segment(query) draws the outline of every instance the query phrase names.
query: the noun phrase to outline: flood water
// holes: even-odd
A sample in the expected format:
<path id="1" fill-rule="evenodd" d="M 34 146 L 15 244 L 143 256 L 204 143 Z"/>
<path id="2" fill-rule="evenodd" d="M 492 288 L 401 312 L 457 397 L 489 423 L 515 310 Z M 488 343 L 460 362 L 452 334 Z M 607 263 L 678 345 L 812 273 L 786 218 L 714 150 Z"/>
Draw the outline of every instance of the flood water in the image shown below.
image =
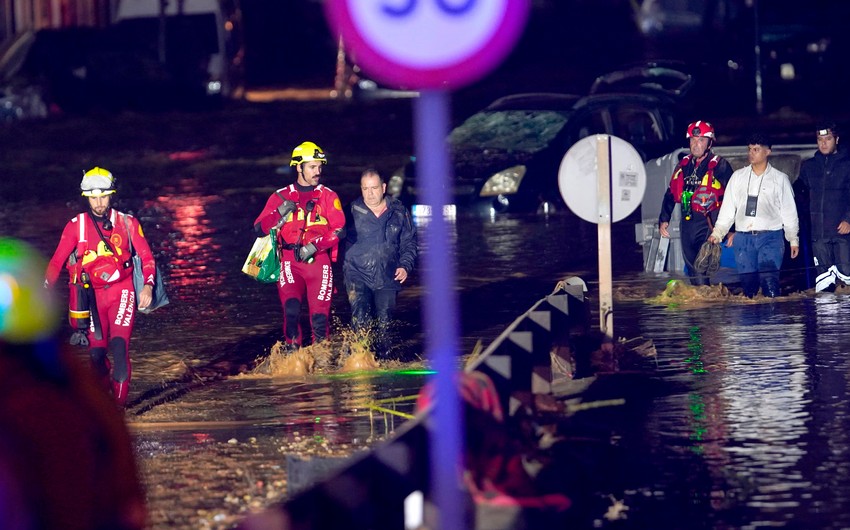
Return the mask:
<path id="1" fill-rule="evenodd" d="M 421 298 L 427 289 L 418 270 L 399 298 L 397 347 L 379 372 L 347 375 L 331 370 L 310 377 L 274 378 L 245 375 L 280 337 L 280 307 L 273 287 L 255 283 L 239 271 L 253 240 L 249 225 L 274 187 L 292 180 L 274 171 L 287 160 L 285 153 L 271 158 L 250 151 L 214 151 L 201 144 L 180 159 L 169 149 L 148 148 L 130 173 L 133 148 L 111 160 L 129 174 L 121 208 L 139 216 L 167 278 L 172 304 L 150 316 L 139 315 L 132 343 L 133 383 L 127 415 L 148 493 L 152 528 L 228 528 L 246 512 L 286 498 L 286 455 L 341 456 L 362 450 L 390 435 L 413 410 L 413 398 L 427 378 L 422 357 L 427 334 L 419 323 Z M 624 455 L 622 466 L 611 471 L 609 493 L 629 506 L 628 519 L 599 525 L 617 528 L 850 528 L 850 422 L 848 418 L 848 318 L 850 298 L 846 293 L 797 296 L 759 304 L 739 299 L 693 301 L 669 307 L 646 302 L 663 290 L 669 277 L 644 274 L 631 220 L 614 226 L 615 334 L 620 337 L 644 336 L 653 340 L 658 354 L 656 373 L 664 390 L 648 399 L 639 419 L 611 427 L 610 443 Z M 566 214 L 547 218 L 518 216 L 487 219 L 460 217 L 449 225 L 456 255 L 461 321 L 460 354 L 469 354 L 479 340 L 486 347 L 509 324 L 568 275 L 587 280 L 591 306 L 596 301 L 596 227 Z M 20 194 L 0 205 L 0 232 L 29 240 L 46 253 L 52 252 L 65 222 L 80 209 L 73 192 L 84 162 L 73 160 L 68 181 L 50 180 L 68 192 L 40 198 Z M 350 179 L 366 162 L 350 156 L 328 166 L 327 183 L 349 202 L 357 191 Z M 349 319 L 347 302 L 340 291 L 333 300 L 337 345 Z M 24 214 L 38 207 L 44 212 L 35 226 Z M 420 242 L 429 227 L 421 222 Z"/>
<path id="2" fill-rule="evenodd" d="M 686 528 L 684 521 L 696 517 L 693 528 L 850 528 L 848 505 L 848 404 L 847 313 L 850 303 L 847 296 L 824 295 L 816 298 L 760 304 L 720 304 L 699 310 L 648 308 L 639 304 L 623 304 L 620 331 L 638 333 L 653 339 L 658 349 L 659 371 L 665 380 L 680 384 L 682 390 L 654 399 L 642 430 L 639 476 L 647 481 L 633 493 L 635 502 L 653 514 L 647 520 L 666 521 L 658 528 Z"/>

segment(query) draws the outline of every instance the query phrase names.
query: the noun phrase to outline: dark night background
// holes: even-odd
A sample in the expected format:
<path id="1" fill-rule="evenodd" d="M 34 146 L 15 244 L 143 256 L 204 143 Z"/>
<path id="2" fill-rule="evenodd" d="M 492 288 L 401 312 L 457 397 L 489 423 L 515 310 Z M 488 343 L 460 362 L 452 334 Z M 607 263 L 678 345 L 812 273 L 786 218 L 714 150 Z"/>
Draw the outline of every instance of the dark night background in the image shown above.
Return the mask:
<path id="1" fill-rule="evenodd" d="M 246 83 L 250 86 L 263 86 L 284 84 L 297 87 L 312 86 L 328 86 L 332 85 L 336 58 L 336 42 L 327 26 L 321 2 L 310 0 L 242 0 L 241 5 L 244 32 Z"/>
<path id="2" fill-rule="evenodd" d="M 495 72 L 473 85 L 457 92 L 455 98 L 459 105 L 481 103 L 506 94 L 523 91 L 586 92 L 594 77 L 622 66 L 649 59 L 680 60 L 698 79 L 699 106 L 721 114 L 755 113 L 755 7 L 762 36 L 762 68 L 764 79 L 764 113 L 787 107 L 810 112 L 844 112 L 850 106 L 846 86 L 849 44 L 846 31 L 850 2 L 819 0 L 803 2 L 786 0 L 714 0 L 659 0 L 639 3 L 626 0 L 535 0 L 524 35 L 514 51 Z M 296 87 L 327 86 L 333 82 L 336 41 L 327 28 L 320 0 L 242 0 L 246 81 L 249 87 L 280 85 Z M 795 79 L 780 79 L 780 64 L 794 63 Z"/>
<path id="3" fill-rule="evenodd" d="M 774 113 L 779 110 L 813 113 L 844 114 L 850 107 L 846 89 L 850 42 L 844 25 L 850 14 L 850 1 L 818 0 L 804 2 L 783 0 L 530 0 L 532 8 L 526 28 L 516 47 L 494 72 L 453 94 L 456 118 L 471 114 L 498 97 L 519 92 L 547 91 L 586 94 L 596 76 L 639 63 L 663 60 L 692 75 L 696 81 L 684 108 L 698 110 L 701 119 Z M 132 27 L 104 22 L 101 27 L 67 25 L 49 30 L 59 34 L 43 45 L 44 51 L 24 67 L 26 83 L 43 86 L 49 102 L 66 111 L 133 106 L 144 108 L 162 107 L 175 92 L 197 93 L 207 68 L 193 68 L 194 50 L 208 46 L 209 36 L 175 22 L 168 33 L 169 53 L 157 49 L 156 19 L 142 36 L 148 40 L 139 45 L 133 39 Z M 322 0 L 221 0 L 225 18 L 233 24 L 227 38 L 232 86 L 256 91 L 301 88 L 330 89 L 334 87 L 338 40 L 327 27 Z M 0 82 L 9 85 L 15 60 L 0 62 Z M 756 103 L 756 70 L 763 73 L 761 108 Z M 164 76 L 177 84 L 175 90 L 163 80 Z M 758 62 L 755 50 L 757 41 L 761 50 Z M 124 45 L 123 55 L 112 48 Z"/>

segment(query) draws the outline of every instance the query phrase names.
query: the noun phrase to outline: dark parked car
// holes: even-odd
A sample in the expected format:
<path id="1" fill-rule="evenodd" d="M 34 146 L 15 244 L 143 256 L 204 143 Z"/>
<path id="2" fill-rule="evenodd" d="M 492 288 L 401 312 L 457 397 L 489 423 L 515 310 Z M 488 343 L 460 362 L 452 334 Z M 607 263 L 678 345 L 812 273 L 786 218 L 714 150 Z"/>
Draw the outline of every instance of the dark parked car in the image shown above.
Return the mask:
<path id="1" fill-rule="evenodd" d="M 655 157 L 683 144 L 685 127 L 677 122 L 674 101 L 660 94 L 616 93 L 584 96 L 550 93 L 527 93 L 500 98 L 469 118 L 451 132 L 448 138 L 454 169 L 453 195 L 458 213 L 468 211 L 490 215 L 503 212 L 549 212 L 565 208 L 558 187 L 558 170 L 565 153 L 577 141 L 592 134 L 611 134 L 630 142 L 645 159 Z M 387 190 L 415 208 L 421 202 L 415 171 L 415 159 L 392 175 Z"/>
<path id="2" fill-rule="evenodd" d="M 672 59 L 655 59 L 647 61 L 627 64 L 597 77 L 589 89 L 589 94 L 633 92 L 661 94 L 675 100 L 678 114 L 689 117 L 688 121 L 701 119 L 720 123 L 722 117 L 752 114 L 754 110 L 754 93 L 740 66 L 732 61 L 722 63 L 716 60 L 708 61 L 683 61 Z"/>

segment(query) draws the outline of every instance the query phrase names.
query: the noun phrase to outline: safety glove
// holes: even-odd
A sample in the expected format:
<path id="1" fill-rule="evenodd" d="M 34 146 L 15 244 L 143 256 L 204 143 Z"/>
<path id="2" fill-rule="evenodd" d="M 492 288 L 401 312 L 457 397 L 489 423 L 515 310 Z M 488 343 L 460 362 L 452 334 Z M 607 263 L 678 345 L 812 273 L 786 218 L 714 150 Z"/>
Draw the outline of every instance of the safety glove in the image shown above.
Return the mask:
<path id="1" fill-rule="evenodd" d="M 300 247 L 297 251 L 299 261 L 304 262 L 309 262 L 313 260 L 311 259 L 317 251 L 317 247 L 312 243 L 308 244 Z"/>
<path id="2" fill-rule="evenodd" d="M 284 200 L 282 204 L 278 208 L 278 213 L 282 216 L 280 217 L 285 217 L 296 209 L 296 205 L 293 201 L 289 200 Z"/>
<path id="3" fill-rule="evenodd" d="M 293 201 L 289 200 L 284 200 L 284 202 L 277 208 L 280 218 L 273 228 L 277 229 L 281 227 L 285 223 L 288 216 L 291 213 L 296 210 L 296 205 Z"/>

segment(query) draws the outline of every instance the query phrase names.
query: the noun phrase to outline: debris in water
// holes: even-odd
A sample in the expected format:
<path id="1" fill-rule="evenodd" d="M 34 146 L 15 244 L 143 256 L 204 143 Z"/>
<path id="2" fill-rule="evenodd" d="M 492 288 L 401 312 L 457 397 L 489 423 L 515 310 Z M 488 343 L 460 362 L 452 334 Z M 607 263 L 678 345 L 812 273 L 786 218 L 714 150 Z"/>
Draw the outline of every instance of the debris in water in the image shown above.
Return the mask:
<path id="1" fill-rule="evenodd" d="M 605 519 L 609 521 L 614 521 L 627 519 L 627 512 L 630 508 L 625 504 L 624 500 L 617 499 L 611 495 L 608 495 L 612 503 L 608 508 L 604 516 Z"/>
<path id="2" fill-rule="evenodd" d="M 669 305 L 683 303 L 694 303 L 712 301 L 725 301 L 743 299 L 747 299 L 742 296 L 734 296 L 724 284 L 692 286 L 686 281 L 674 279 L 668 282 L 666 287 L 662 293 L 655 297 L 647 299 L 649 303 Z"/>

